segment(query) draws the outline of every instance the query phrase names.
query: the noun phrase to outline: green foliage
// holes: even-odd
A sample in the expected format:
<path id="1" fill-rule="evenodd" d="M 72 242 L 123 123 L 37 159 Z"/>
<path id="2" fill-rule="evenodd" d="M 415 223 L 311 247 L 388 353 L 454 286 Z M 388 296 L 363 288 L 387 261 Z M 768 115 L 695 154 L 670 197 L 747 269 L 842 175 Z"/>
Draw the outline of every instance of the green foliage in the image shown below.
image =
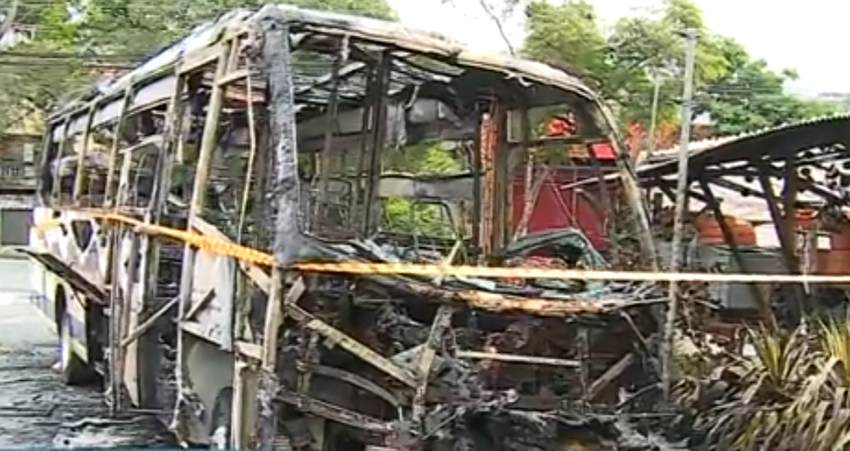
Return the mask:
<path id="1" fill-rule="evenodd" d="M 455 218 L 450 217 L 448 206 L 442 203 L 427 202 L 422 200 L 399 198 L 388 198 L 383 202 L 383 221 L 388 230 L 392 232 L 424 237 L 449 239 L 457 234 L 453 223 Z"/>
<path id="2" fill-rule="evenodd" d="M 351 13 L 387 19 L 396 17 L 389 4 L 383 0 L 294 0 L 279 2 L 260 0 L 237 1 L 233 0 L 181 0 L 166 2 L 162 1 L 122 0 L 88 0 L 83 9 L 87 18 L 81 29 L 81 36 L 85 45 L 92 49 L 109 52 L 121 52 L 137 55 L 146 55 L 188 34 L 194 26 L 237 8 L 256 9 L 265 4 L 284 3 L 307 8 Z"/>
<path id="3" fill-rule="evenodd" d="M 386 153 L 384 162 L 386 171 L 426 175 L 443 175 L 457 173 L 463 169 L 463 164 L 461 158 L 453 153 L 449 147 L 433 142 L 425 142 L 393 150 Z"/>
<path id="4" fill-rule="evenodd" d="M 544 1 L 536 1 L 529 4 L 526 10 L 529 29 L 526 39 L 524 53 L 529 56 L 551 64 L 563 67 L 571 72 L 604 85 L 604 80 L 600 76 L 605 68 L 605 51 L 606 41 L 597 22 L 596 11 L 590 2 L 578 0 L 560 5 Z"/>
<path id="5" fill-rule="evenodd" d="M 791 333 L 774 333 L 763 330 L 750 331 L 749 338 L 756 355 L 751 358 L 736 358 L 732 363 L 718 368 L 716 380 L 707 384 L 685 381 L 679 388 L 679 402 L 690 410 L 694 427 L 708 450 L 738 451 L 751 450 L 765 451 L 830 450 L 846 449 L 850 441 L 850 378 L 847 371 L 850 366 L 850 319 L 821 324 L 812 338 L 798 330 Z"/>
<path id="6" fill-rule="evenodd" d="M 0 96 L 4 108 L 0 112 L 0 131 L 17 118 L 21 105 L 29 105 L 43 110 L 62 96 L 83 89 L 95 79 L 98 71 L 88 63 L 132 64 L 143 60 L 155 52 L 185 36 L 199 23 L 216 18 L 227 11 L 237 8 L 257 8 L 267 3 L 288 3 L 310 8 L 346 12 L 393 20 L 396 16 L 389 3 L 383 0 L 295 0 L 280 2 L 257 0 L 238 1 L 232 0 L 179 0 L 173 1 L 151 0 L 72 0 L 49 2 L 40 0 L 21 0 L 15 24 L 32 29 L 34 38 L 31 42 L 14 47 L 16 53 L 34 56 L 0 59 Z M 0 0 L 0 11 L 8 11 L 12 0 Z"/>
<path id="7" fill-rule="evenodd" d="M 582 77 L 597 88 L 612 102 L 624 126 L 638 121 L 648 128 L 655 80 L 660 80 L 658 116 L 661 122 L 678 123 L 686 42 L 678 33 L 687 28 L 695 29 L 699 36 L 695 66 L 696 114 L 708 113 L 717 125 L 716 134 L 736 133 L 833 112 L 836 108 L 827 104 L 799 99 L 784 92 L 784 83 L 797 76 L 793 69 L 777 72 L 770 70 L 765 62 L 754 58 L 734 39 L 715 33 L 707 27 L 703 11 L 691 0 L 665 0 L 659 9 L 646 9 L 636 14 L 620 17 L 609 30 L 603 27 L 591 3 L 585 0 L 562 0 L 556 3 L 545 0 L 532 0 L 526 9 L 528 31 L 523 50 L 525 55 L 566 69 Z"/>
<path id="8" fill-rule="evenodd" d="M 65 58 L 55 58 L 50 55 L 63 52 L 74 44 L 74 26 L 68 23 L 66 4 L 61 2 L 56 3 L 31 0 L 21 0 L 15 16 L 14 29 L 33 30 L 37 38 L 33 41 L 19 44 L 13 49 L 16 55 L 35 54 L 34 58 L 15 56 L 10 57 L 0 54 L 0 122 L 0 132 L 14 125 L 33 110 L 43 109 L 62 95 L 79 87 L 89 79 L 82 72 L 78 62 Z M 10 11 L 11 0 L 0 1 L 0 11 Z"/>
<path id="9" fill-rule="evenodd" d="M 420 235 L 429 237 L 450 238 L 457 234 L 453 222 L 458 218 L 452 218 L 447 204 L 404 198 L 391 198 L 384 201 L 383 208 L 384 223 L 391 231 L 415 235 Z M 445 175 L 458 173 L 464 168 L 461 158 L 450 149 L 438 143 L 427 142 L 394 150 L 385 155 L 384 168 L 385 172 L 395 172 L 422 175 Z"/>
<path id="10" fill-rule="evenodd" d="M 794 70 L 786 70 L 779 73 L 770 70 L 766 61 L 752 58 L 740 44 L 730 38 L 717 39 L 715 44 L 717 51 L 727 63 L 725 73 L 702 91 L 699 97 L 699 110 L 709 112 L 717 121 L 717 132 L 721 134 L 735 134 L 760 128 L 774 126 L 787 122 L 836 112 L 835 106 L 815 101 L 800 99 L 784 92 L 784 84 L 797 76 Z"/>

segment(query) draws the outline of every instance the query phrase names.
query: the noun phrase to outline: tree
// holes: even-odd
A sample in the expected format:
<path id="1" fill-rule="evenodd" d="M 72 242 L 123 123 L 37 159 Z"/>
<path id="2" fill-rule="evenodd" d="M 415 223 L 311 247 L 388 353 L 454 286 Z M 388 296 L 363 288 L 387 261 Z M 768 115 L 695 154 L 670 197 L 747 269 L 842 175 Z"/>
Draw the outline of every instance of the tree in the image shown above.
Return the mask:
<path id="1" fill-rule="evenodd" d="M 563 0 L 559 3 L 542 0 L 532 0 L 525 10 L 527 21 L 527 34 L 523 49 L 523 55 L 563 68 L 583 78 L 598 89 L 611 101 L 624 129 L 638 122 L 648 129 L 655 80 L 660 80 L 658 117 L 661 124 L 677 124 L 679 120 L 679 100 L 682 90 L 682 69 L 684 65 L 684 40 L 678 33 L 687 28 L 695 29 L 700 37 L 697 50 L 695 81 L 698 104 L 694 114 L 708 113 L 718 123 L 717 132 L 723 134 L 774 125 L 832 111 L 832 107 L 826 104 L 798 99 L 784 93 L 784 85 L 795 71 L 772 72 L 764 61 L 755 60 L 736 40 L 715 33 L 707 27 L 702 10 L 691 0 L 665 0 L 659 9 L 645 9 L 638 14 L 622 17 L 608 30 L 603 28 L 592 5 L 585 0 Z"/>
<path id="2" fill-rule="evenodd" d="M 32 40 L 14 48 L 15 55 L 0 56 L 0 99 L 4 108 L 0 111 L 0 131 L 18 116 L 21 105 L 28 105 L 43 110 L 62 96 L 83 89 L 97 77 L 99 67 L 124 67 L 141 61 L 186 35 L 198 24 L 215 18 L 234 8 L 257 8 L 268 2 L 260 0 L 178 0 L 174 1 L 154 0 L 74 0 L 51 2 L 40 0 L 19 0 L 15 22 L 18 27 L 32 31 Z M 310 8 L 343 12 L 388 19 L 395 19 L 395 13 L 385 0 L 293 0 L 287 3 Z M 0 12 L 11 10 L 12 0 L 0 0 Z"/>
<path id="3" fill-rule="evenodd" d="M 280 3 L 261 0 L 200 0 L 155 1 L 129 0 L 91 0 L 83 3 L 82 10 L 85 18 L 79 34 L 83 46 L 105 53 L 125 53 L 145 56 L 185 36 L 199 23 L 216 18 L 229 11 L 238 8 L 258 8 L 267 3 Z M 395 19 L 395 14 L 390 5 L 384 0 L 292 0 L 281 2 L 307 8 L 344 12 L 385 19 Z"/>
<path id="4" fill-rule="evenodd" d="M 736 134 L 756 129 L 780 125 L 787 122 L 835 112 L 836 106 L 817 101 L 800 99 L 786 93 L 784 89 L 785 83 L 797 77 L 796 71 L 786 69 L 778 73 L 769 69 L 766 61 L 752 58 L 740 43 L 728 37 L 717 40 L 717 47 L 727 64 L 724 74 L 708 86 L 701 92 L 697 112 L 708 112 L 716 124 L 716 131 L 720 134 Z"/>
<path id="5" fill-rule="evenodd" d="M 528 22 L 528 31 L 523 48 L 524 55 L 562 68 L 573 74 L 581 76 L 599 88 L 609 88 L 605 75 L 608 65 L 606 59 L 606 40 L 602 30 L 598 24 L 597 14 L 592 4 L 584 0 L 572 1 L 568 3 L 556 4 L 541 0 L 531 2 L 526 8 L 525 12 Z"/>
<path id="6" fill-rule="evenodd" d="M 616 77 L 611 82 L 627 96 L 619 98 L 624 107 L 624 120 L 629 123 L 633 121 L 647 123 L 652 112 L 648 108 L 655 82 L 660 83 L 658 116 L 661 122 L 677 121 L 679 114 L 677 100 L 681 95 L 685 57 L 685 42 L 680 33 L 686 29 L 693 29 L 704 38 L 698 42 L 695 69 L 695 85 L 698 90 L 710 83 L 724 72 L 725 64 L 714 47 L 711 32 L 706 25 L 703 12 L 689 0 L 665 0 L 660 10 L 646 10 L 641 15 L 622 17 L 616 23 L 608 38 L 609 60 L 613 67 L 610 73 Z"/>
<path id="7" fill-rule="evenodd" d="M 0 12 L 14 15 L 10 21 L 9 33 L 16 33 L 23 40 L 0 55 L 0 133 L 34 110 L 44 109 L 60 95 L 76 88 L 87 79 L 80 72 L 80 65 L 63 52 L 73 45 L 74 24 L 69 23 L 65 3 L 60 2 L 54 3 L 35 0 L 0 1 Z"/>

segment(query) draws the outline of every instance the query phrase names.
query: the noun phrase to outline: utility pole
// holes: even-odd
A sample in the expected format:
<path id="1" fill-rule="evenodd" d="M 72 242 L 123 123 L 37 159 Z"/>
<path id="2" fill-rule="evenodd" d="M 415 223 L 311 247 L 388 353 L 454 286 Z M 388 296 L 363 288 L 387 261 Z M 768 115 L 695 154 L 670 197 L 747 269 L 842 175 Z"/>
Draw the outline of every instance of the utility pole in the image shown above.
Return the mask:
<path id="1" fill-rule="evenodd" d="M 5 17 L 3 21 L 0 25 L 0 40 L 12 29 L 17 15 L 18 8 L 20 4 L 20 0 L 13 0 L 9 9 L 10 10 L 5 13 Z"/>
<path id="2" fill-rule="evenodd" d="M 694 73 L 697 39 L 696 30 L 688 29 L 683 32 L 686 43 L 683 96 L 681 111 L 681 132 L 678 153 L 678 174 L 673 235 L 671 246 L 671 261 L 670 272 L 675 273 L 680 272 L 682 264 L 683 249 L 682 245 L 684 228 L 683 222 L 687 210 L 688 190 L 689 185 L 688 174 L 689 146 L 691 130 Z M 671 281 L 669 287 L 669 296 L 662 348 L 662 389 L 665 402 L 670 403 L 670 397 L 673 357 L 675 325 L 678 307 L 678 281 Z"/>
<path id="3" fill-rule="evenodd" d="M 647 159 L 655 153 L 656 149 L 656 136 L 657 120 L 661 83 L 661 78 L 658 71 L 654 71 L 652 76 L 653 86 L 653 93 L 651 109 L 650 127 L 649 127 L 647 151 L 645 156 Z"/>

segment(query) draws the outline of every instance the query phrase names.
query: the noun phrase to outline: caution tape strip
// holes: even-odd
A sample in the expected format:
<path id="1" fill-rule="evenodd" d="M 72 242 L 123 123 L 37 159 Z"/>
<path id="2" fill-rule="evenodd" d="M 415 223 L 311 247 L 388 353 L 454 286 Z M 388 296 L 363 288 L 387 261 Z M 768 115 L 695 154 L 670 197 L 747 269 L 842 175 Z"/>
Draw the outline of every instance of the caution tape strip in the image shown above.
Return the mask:
<path id="1" fill-rule="evenodd" d="M 364 275 L 370 274 L 393 275 L 448 276 L 542 279 L 569 279 L 603 281 L 686 282 L 792 283 L 829 284 L 850 284 L 850 275 L 729 274 L 611 271 L 509 267 L 453 266 L 402 263 L 338 262 L 331 263 L 319 262 L 301 262 L 294 264 L 292 269 L 308 272 L 317 272 Z M 129 216 L 100 210 L 68 210 L 97 219 L 128 224 L 143 233 L 160 236 L 183 242 L 212 253 L 231 257 L 263 266 L 275 266 L 274 257 L 269 253 L 198 233 L 157 225 L 149 224 Z M 34 226 L 41 231 L 59 226 L 59 220 L 48 220 Z"/>

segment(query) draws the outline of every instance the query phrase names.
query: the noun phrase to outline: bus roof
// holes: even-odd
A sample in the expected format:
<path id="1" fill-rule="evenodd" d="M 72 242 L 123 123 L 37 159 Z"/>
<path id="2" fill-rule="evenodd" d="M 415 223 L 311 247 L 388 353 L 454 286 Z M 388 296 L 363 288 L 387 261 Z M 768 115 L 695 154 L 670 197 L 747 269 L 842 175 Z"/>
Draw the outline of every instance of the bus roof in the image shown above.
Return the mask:
<path id="1" fill-rule="evenodd" d="M 223 30 L 241 27 L 245 28 L 271 21 L 287 22 L 311 26 L 333 33 L 354 35 L 366 40 L 391 45 L 397 49 L 445 57 L 460 65 L 502 72 L 508 77 L 517 77 L 570 90 L 594 102 L 601 102 L 601 97 L 576 77 L 542 63 L 516 58 L 503 53 L 476 51 L 458 41 L 437 33 L 408 27 L 398 23 L 351 15 L 298 8 L 290 5 L 267 5 L 258 11 L 239 9 L 231 11 L 216 20 L 198 26 L 185 38 L 155 55 L 135 69 L 125 74 L 115 81 L 90 90 L 88 95 L 59 105 L 51 117 L 66 113 L 92 100 L 120 96 L 131 83 L 150 78 L 179 62 L 183 55 L 212 45 Z"/>

